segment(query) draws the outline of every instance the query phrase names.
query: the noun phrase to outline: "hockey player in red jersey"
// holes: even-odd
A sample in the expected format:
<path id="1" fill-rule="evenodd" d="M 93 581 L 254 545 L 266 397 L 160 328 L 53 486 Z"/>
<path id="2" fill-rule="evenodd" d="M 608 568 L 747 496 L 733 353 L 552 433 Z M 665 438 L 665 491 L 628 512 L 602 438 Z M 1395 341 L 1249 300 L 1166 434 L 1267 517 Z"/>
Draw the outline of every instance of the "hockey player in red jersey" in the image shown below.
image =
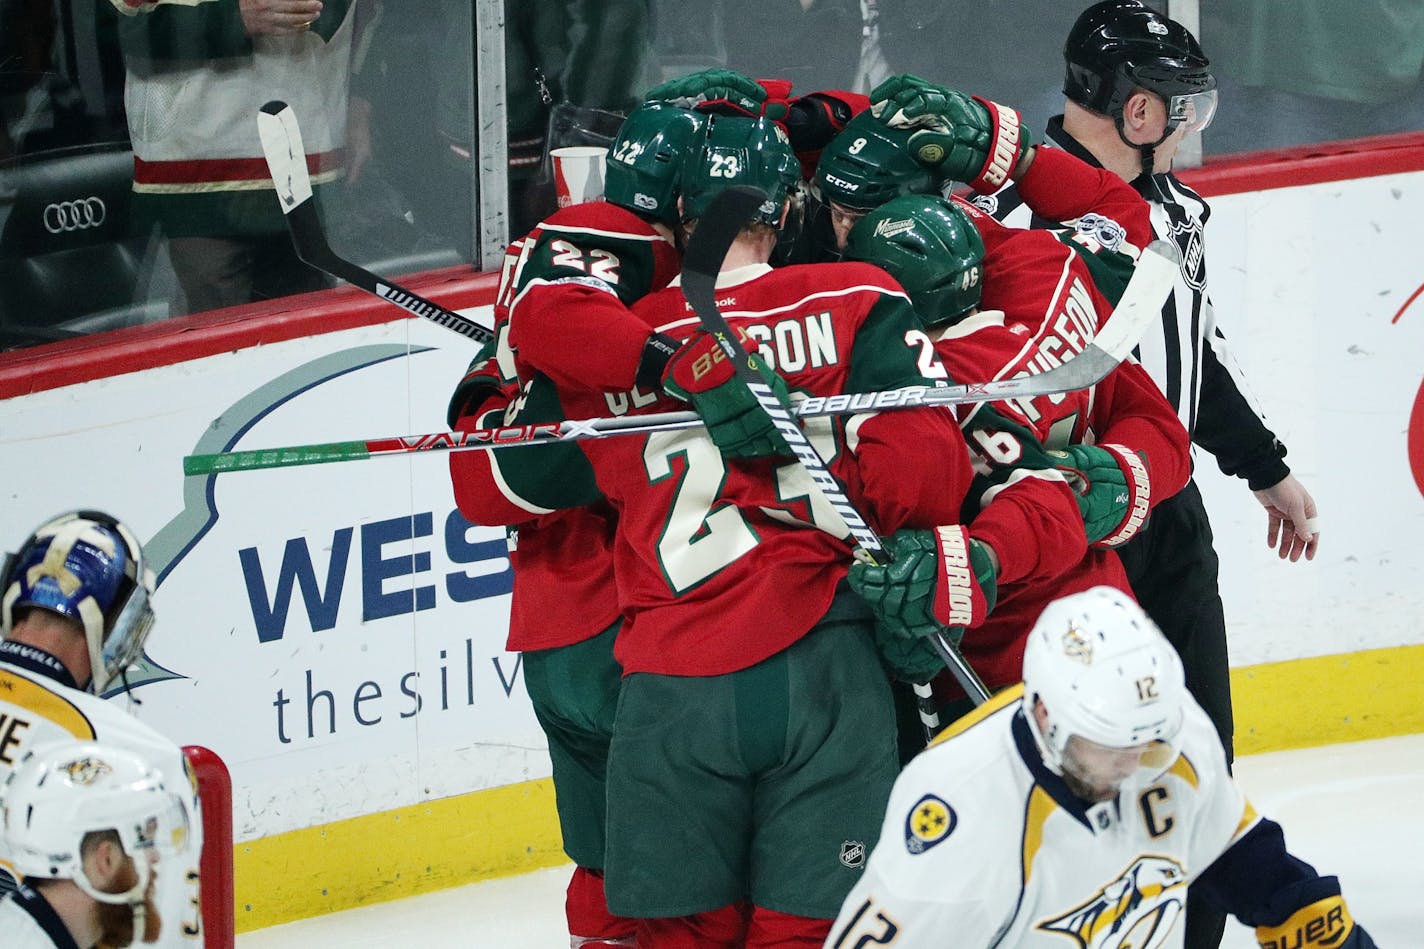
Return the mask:
<path id="1" fill-rule="evenodd" d="M 631 321 L 625 306 L 668 283 L 679 265 L 675 202 L 683 152 L 701 132 L 701 117 L 678 104 L 704 112 L 769 113 L 790 121 L 807 148 L 820 148 L 851 109 L 829 92 L 786 103 L 788 89 L 764 85 L 726 70 L 709 70 L 662 85 L 649 93 L 651 103 L 630 115 L 612 146 L 606 171 L 605 202 L 579 205 L 558 212 L 507 250 L 495 307 L 496 339 L 474 360 L 450 402 L 450 422 L 457 429 L 497 423 L 518 397 L 519 384 L 548 372 L 546 379 L 619 380 L 614 390 L 627 391 L 637 376 L 623 377 L 618 340 L 645 347 L 652 331 L 640 320 Z M 621 672 L 610 651 L 620 623 L 611 549 L 614 514 L 605 502 L 558 511 L 507 502 L 484 459 L 457 453 L 451 457 L 452 479 L 460 511 L 472 522 L 508 525 L 514 585 L 507 649 L 523 652 L 526 689 L 549 742 L 565 849 L 576 864 L 568 891 L 567 917 L 575 946 L 617 945 L 631 936 L 631 924 L 607 913 L 602 884 L 606 755 Z M 558 414 L 552 386 L 539 386 L 533 410 Z M 510 346 L 510 316 L 517 300 L 524 352 Z M 655 347 L 646 352 L 651 380 L 670 354 Z M 592 348 L 578 330 L 586 325 L 609 345 Z M 853 107 L 866 108 L 868 100 L 861 96 Z M 530 414 L 527 398 L 517 407 Z"/>
<path id="2" fill-rule="evenodd" d="M 964 202 L 914 194 L 893 200 L 862 218 L 851 232 L 846 255 L 881 265 L 906 288 L 927 326 L 936 354 L 954 378 L 998 379 L 1048 368 L 1080 351 L 1110 316 L 1131 261 L 1074 234 L 1006 229 Z M 1022 578 L 999 576 L 998 605 L 981 626 L 966 633 L 961 647 L 990 688 L 1016 682 L 1026 630 L 1049 599 L 1102 583 L 1127 591 L 1126 577 L 1113 548 L 1131 538 L 1154 505 L 1181 488 L 1191 468 L 1186 434 L 1170 407 L 1140 367 L 1128 361 L 1091 389 L 1016 401 L 1013 406 L 1060 462 L 1077 489 L 1089 547 L 1071 560 L 1044 558 L 1050 570 Z M 981 428 L 968 436 L 982 468 L 1013 459 L 996 456 L 1014 445 Z M 877 583 L 878 568 L 855 568 L 859 583 Z M 1098 174 L 1082 165 L 1087 174 L 1076 176 L 1090 190 Z M 1069 172 L 1055 177 L 1068 191 L 1076 178 Z"/>
<path id="3" fill-rule="evenodd" d="M 490 480 L 491 468 L 472 452 L 451 454 L 450 469 L 457 506 L 470 522 L 507 526 L 514 579 L 507 649 L 523 653 L 522 669 L 531 703 L 548 741 L 564 848 L 574 864 L 565 909 L 573 946 L 588 948 L 631 944 L 634 923 L 608 913 L 603 887 L 606 760 L 622 672 L 613 657 L 613 642 L 621 622 L 612 559 L 613 513 L 606 503 L 554 511 L 535 505 L 511 504 Z M 650 331 L 625 308 L 647 293 L 665 286 L 677 271 L 680 259 L 670 225 L 675 221 L 676 177 L 686 150 L 700 146 L 703 118 L 672 106 L 653 105 L 636 110 L 622 126 L 611 151 L 624 159 L 608 163 L 604 201 L 568 206 L 508 248 L 494 308 L 496 338 L 475 358 L 451 400 L 450 424 L 462 430 L 500 422 L 519 396 L 521 362 L 509 343 L 509 310 L 518 293 L 531 289 L 522 302 L 557 317 L 565 340 L 582 319 L 634 322 L 646 338 Z"/>
<path id="4" fill-rule="evenodd" d="M 869 612 L 842 583 L 851 552 L 847 529 L 778 438 L 745 441 L 741 457 L 728 457 L 698 429 L 584 442 L 594 479 L 554 468 L 539 448 L 485 453 L 509 496 L 543 506 L 605 498 L 618 512 L 614 568 L 627 625 L 619 634 L 615 651 L 625 673 L 609 763 L 607 887 L 610 909 L 640 918 L 639 945 L 818 945 L 857 873 L 897 766 L 891 702 L 876 650 Z M 753 182 L 774 196 L 736 240 L 721 277 L 720 307 L 792 389 L 813 394 L 886 389 L 926 382 L 903 335 L 917 325 L 903 292 L 880 271 L 863 265 L 771 269 L 767 264 L 798 167 L 781 131 L 765 120 L 711 116 L 708 149 L 683 179 L 683 217 L 695 220 L 717 192 L 730 185 Z M 914 409 L 807 425 L 850 495 L 881 531 L 955 521 L 972 476 L 964 441 L 947 412 Z M 666 411 L 690 394 L 723 385 L 730 378 L 675 286 L 636 304 L 635 310 L 676 351 L 656 387 L 633 387 L 619 396 L 571 386 L 559 392 L 568 417 Z M 527 389 L 527 405 L 538 402 L 537 383 Z"/>

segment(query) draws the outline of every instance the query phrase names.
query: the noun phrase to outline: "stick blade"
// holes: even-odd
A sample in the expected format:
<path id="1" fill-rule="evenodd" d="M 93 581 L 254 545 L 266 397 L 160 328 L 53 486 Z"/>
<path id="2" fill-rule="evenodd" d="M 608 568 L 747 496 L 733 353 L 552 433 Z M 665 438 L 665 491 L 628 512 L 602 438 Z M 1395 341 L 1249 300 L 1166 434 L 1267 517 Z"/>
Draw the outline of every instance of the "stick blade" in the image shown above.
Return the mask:
<path id="1" fill-rule="evenodd" d="M 1180 263 L 1180 253 L 1175 245 L 1159 239 L 1148 245 L 1139 256 L 1128 286 L 1113 312 L 1092 340 L 1094 345 L 1120 362 L 1131 353 L 1152 321 L 1158 317 L 1175 281 Z"/>
<path id="2" fill-rule="evenodd" d="M 284 214 L 288 214 L 312 197 L 312 187 L 306 163 L 306 156 L 298 122 L 292 107 L 279 100 L 272 100 L 261 107 L 257 114 L 258 131 L 264 155 Z"/>

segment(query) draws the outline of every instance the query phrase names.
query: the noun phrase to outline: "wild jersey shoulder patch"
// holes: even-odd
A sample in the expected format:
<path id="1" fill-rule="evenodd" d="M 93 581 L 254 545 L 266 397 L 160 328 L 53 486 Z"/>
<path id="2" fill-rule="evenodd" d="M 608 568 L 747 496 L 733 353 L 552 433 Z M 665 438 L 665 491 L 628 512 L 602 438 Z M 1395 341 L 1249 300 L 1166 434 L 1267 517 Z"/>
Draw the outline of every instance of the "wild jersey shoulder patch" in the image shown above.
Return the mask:
<path id="1" fill-rule="evenodd" d="M 923 853 L 949 837 L 957 825 L 957 816 L 953 808 L 940 798 L 932 794 L 925 794 L 914 806 L 907 815 L 905 829 L 905 842 L 907 850 L 913 854 Z"/>

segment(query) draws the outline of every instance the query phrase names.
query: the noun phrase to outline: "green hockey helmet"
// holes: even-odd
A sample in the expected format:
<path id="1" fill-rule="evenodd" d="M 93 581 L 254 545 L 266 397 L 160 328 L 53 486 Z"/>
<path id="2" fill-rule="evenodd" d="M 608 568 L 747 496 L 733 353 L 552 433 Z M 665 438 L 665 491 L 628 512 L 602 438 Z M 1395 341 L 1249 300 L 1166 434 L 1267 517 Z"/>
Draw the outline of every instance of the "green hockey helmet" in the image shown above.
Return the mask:
<path id="1" fill-rule="evenodd" d="M 961 320 L 980 303 L 985 251 L 983 240 L 971 217 L 954 202 L 935 195 L 906 195 L 893 199 L 860 219 L 851 230 L 844 257 L 873 263 L 890 273 L 907 292 L 924 322 L 929 326 L 950 325 Z"/>
<path id="2" fill-rule="evenodd" d="M 768 194 L 768 200 L 757 211 L 754 221 L 775 227 L 779 226 L 783 204 L 800 181 L 800 165 L 782 128 L 768 119 L 715 115 L 707 115 L 704 148 L 688 155 L 682 176 L 683 220 L 694 220 L 700 217 L 718 194 L 732 186 L 746 185 L 758 188 Z"/>
<path id="3" fill-rule="evenodd" d="M 891 199 L 904 194 L 937 193 L 937 183 L 931 171 L 913 158 L 907 142 L 914 130 L 892 128 L 866 110 L 854 117 L 823 150 L 816 170 L 815 179 L 822 200 L 863 211 L 878 207 Z"/>
<path id="4" fill-rule="evenodd" d="M 605 201 L 671 224 L 676 222 L 679 179 L 686 155 L 701 146 L 706 117 L 699 113 L 658 102 L 644 104 L 633 111 L 624 121 L 610 147 L 606 162 L 604 189 Z"/>

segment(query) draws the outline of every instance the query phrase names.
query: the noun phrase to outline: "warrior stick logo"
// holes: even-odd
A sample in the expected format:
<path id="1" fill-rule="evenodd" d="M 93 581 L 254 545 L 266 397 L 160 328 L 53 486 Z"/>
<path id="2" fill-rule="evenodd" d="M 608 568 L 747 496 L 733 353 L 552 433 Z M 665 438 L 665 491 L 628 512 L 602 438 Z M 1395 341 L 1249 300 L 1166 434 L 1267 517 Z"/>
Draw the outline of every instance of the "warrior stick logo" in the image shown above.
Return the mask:
<path id="1" fill-rule="evenodd" d="M 1166 944 L 1174 926 L 1184 911 L 1187 877 L 1184 867 L 1173 859 L 1157 856 L 1141 856 L 1121 876 L 1106 885 L 1087 901 L 1062 916 L 1038 923 L 1036 928 L 1046 932 L 1056 932 L 1071 937 L 1081 949 L 1159 949 Z"/>

